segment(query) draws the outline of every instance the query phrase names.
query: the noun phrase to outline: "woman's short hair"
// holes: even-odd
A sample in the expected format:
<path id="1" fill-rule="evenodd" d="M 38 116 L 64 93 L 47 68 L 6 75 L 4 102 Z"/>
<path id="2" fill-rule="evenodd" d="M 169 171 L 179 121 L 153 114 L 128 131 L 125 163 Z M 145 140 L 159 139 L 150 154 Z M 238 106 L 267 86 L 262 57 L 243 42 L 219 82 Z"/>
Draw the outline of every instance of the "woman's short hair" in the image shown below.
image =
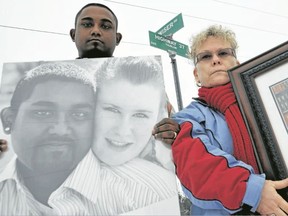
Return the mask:
<path id="1" fill-rule="evenodd" d="M 236 36 L 234 32 L 231 30 L 220 25 L 211 25 L 206 29 L 202 31 L 196 35 L 191 37 L 190 44 L 190 57 L 193 61 L 195 65 L 195 59 L 199 48 L 209 37 L 213 37 L 222 39 L 230 44 L 232 49 L 236 52 L 237 47 L 238 49 L 238 44 L 236 40 Z"/>

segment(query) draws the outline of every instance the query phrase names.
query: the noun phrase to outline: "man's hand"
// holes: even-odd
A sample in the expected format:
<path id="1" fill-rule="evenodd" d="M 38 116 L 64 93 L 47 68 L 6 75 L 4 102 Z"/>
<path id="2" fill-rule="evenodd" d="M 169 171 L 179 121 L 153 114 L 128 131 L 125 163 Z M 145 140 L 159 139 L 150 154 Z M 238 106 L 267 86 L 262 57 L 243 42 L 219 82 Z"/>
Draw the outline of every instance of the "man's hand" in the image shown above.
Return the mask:
<path id="1" fill-rule="evenodd" d="M 262 215 L 266 215 L 285 216 L 288 214 L 288 203 L 278 194 L 276 190 L 282 189 L 288 187 L 288 178 L 285 179 L 280 181 L 276 181 L 266 180 L 263 188 L 260 203 L 256 211 Z"/>
<path id="2" fill-rule="evenodd" d="M 155 138 L 163 141 L 168 144 L 172 145 L 174 141 L 180 130 L 179 124 L 170 118 L 164 118 L 154 126 L 154 128 L 152 132 L 152 134 Z"/>
<path id="3" fill-rule="evenodd" d="M 3 152 L 7 150 L 8 146 L 8 144 L 6 140 L 2 139 L 0 139 L 0 155 L 2 151 Z"/>

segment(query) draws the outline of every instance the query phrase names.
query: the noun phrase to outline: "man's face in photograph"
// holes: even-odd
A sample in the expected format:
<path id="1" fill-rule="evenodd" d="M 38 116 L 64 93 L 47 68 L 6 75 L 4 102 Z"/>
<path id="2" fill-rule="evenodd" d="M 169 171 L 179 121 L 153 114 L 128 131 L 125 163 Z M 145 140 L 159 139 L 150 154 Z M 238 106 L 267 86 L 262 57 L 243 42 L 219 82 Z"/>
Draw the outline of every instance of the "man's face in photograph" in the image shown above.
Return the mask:
<path id="1" fill-rule="evenodd" d="M 90 147 L 92 139 L 94 102 L 94 96 L 91 87 L 77 82 L 57 80 L 49 80 L 44 82 L 37 84 L 34 89 L 29 98 L 21 104 L 15 118 L 11 133 L 12 142 L 14 150 L 17 155 L 19 160 L 30 169 L 45 172 L 74 168 L 85 155 Z"/>

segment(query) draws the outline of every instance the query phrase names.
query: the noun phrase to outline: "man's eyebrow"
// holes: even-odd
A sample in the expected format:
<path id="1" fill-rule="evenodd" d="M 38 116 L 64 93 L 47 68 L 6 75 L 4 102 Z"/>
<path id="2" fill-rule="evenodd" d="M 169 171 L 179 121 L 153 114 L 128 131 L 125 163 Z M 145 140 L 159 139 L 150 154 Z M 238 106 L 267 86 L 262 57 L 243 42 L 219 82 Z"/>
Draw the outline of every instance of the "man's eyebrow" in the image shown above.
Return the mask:
<path id="1" fill-rule="evenodd" d="M 103 22 L 108 22 L 113 24 L 113 21 L 111 19 L 105 18 L 104 18 L 99 19 Z M 91 17 L 84 17 L 80 19 L 82 20 L 80 21 L 87 21 L 85 20 L 89 21 L 93 21 L 93 18 Z"/>
<path id="2" fill-rule="evenodd" d="M 89 17 L 83 17 L 79 20 L 81 21 L 85 20 L 83 21 L 88 20 L 89 20 L 89 21 L 94 19 L 90 17 Z"/>
<path id="3" fill-rule="evenodd" d="M 48 101 L 38 101 L 33 103 L 30 105 L 37 106 L 55 106 L 55 103 Z"/>

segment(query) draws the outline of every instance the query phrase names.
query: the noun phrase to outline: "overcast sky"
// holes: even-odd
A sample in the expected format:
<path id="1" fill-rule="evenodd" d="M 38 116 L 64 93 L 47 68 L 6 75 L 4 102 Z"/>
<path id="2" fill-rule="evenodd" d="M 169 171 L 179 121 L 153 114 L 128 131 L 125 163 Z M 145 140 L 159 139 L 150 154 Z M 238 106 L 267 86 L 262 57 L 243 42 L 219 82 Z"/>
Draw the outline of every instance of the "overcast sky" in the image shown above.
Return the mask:
<path id="1" fill-rule="evenodd" d="M 184 27 L 174 34 L 173 39 L 187 45 L 192 35 L 212 24 L 221 24 L 232 29 L 236 33 L 239 44 L 238 57 L 242 63 L 286 41 L 288 37 L 288 0 L 203 0 L 199 1 L 193 0 L 120 0 L 102 0 L 97 2 L 107 5 L 115 12 L 119 20 L 119 31 L 123 36 L 122 42 L 116 49 L 115 56 L 161 55 L 163 60 L 164 72 L 167 93 L 173 105 L 177 109 L 177 104 L 173 76 L 172 67 L 168 53 L 164 51 L 150 46 L 148 31 L 156 31 L 165 24 L 180 13 L 183 15 Z M 70 29 L 74 27 L 74 17 L 80 8 L 91 1 L 79 0 L 0 0 L 0 67 L 5 62 L 23 62 L 45 60 L 61 60 L 74 59 L 78 56 L 76 49 L 68 34 Z M 180 81 L 183 104 L 185 107 L 197 93 L 193 75 L 193 64 L 187 59 L 177 55 L 176 60 Z"/>

